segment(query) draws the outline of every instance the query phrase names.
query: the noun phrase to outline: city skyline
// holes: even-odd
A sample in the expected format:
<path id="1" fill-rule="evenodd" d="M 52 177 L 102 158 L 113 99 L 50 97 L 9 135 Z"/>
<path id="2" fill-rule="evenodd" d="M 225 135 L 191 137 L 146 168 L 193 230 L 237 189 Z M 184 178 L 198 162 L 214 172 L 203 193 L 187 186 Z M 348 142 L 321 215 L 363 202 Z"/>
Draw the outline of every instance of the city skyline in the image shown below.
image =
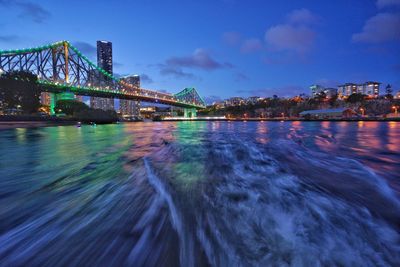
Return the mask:
<path id="1" fill-rule="evenodd" d="M 312 1 L 299 1 L 294 4 L 287 1 L 272 6 L 255 0 L 251 5 L 242 1 L 204 1 L 198 4 L 193 1 L 142 2 L 134 4 L 118 1 L 109 6 L 105 1 L 54 3 L 47 1 L 21 1 L 0 1 L 0 8 L 8 11 L 0 21 L 0 49 L 34 46 L 49 42 L 68 39 L 93 60 L 96 56 L 96 40 L 108 40 L 114 44 L 114 74 L 125 75 L 134 73 L 140 75 L 143 87 L 176 92 L 186 87 L 196 87 L 209 102 L 234 96 L 293 96 L 300 93 L 309 93 L 309 86 L 314 83 L 334 87 L 348 81 L 359 83 L 369 79 L 392 84 L 395 91 L 400 88 L 399 65 L 400 52 L 395 47 L 399 45 L 400 19 L 399 11 L 400 1 L 395 0 L 363 1 L 338 1 L 328 4 L 323 4 Z M 58 10 L 73 10 L 78 19 L 72 21 L 65 18 L 70 14 Z M 109 14 L 105 22 L 95 18 L 102 13 Z M 128 15 L 131 9 L 135 8 L 135 16 Z M 120 30 L 127 33 L 121 35 Z"/>

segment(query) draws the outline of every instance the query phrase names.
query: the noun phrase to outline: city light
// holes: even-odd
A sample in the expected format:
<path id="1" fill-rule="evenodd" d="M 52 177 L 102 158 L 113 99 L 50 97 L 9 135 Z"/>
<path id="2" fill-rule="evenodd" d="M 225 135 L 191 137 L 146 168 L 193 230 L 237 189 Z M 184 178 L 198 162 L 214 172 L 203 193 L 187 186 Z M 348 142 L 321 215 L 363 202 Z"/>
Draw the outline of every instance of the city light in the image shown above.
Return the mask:
<path id="1" fill-rule="evenodd" d="M 360 108 L 360 110 L 362 114 L 362 116 L 365 116 L 365 109 L 364 108 Z"/>

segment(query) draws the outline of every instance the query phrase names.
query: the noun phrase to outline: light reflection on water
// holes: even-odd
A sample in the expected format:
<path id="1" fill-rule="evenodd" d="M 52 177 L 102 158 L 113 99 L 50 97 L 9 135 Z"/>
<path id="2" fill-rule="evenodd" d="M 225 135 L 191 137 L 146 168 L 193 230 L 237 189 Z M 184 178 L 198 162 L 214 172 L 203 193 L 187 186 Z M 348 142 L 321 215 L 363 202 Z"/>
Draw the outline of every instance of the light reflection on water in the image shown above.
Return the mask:
<path id="1" fill-rule="evenodd" d="M 400 124 L 376 122 L 159 122 L 114 125 L 5 130 L 0 132 L 0 266 L 56 266 L 60 265 L 99 266 L 307 266 L 395 266 L 399 264 L 400 190 Z"/>

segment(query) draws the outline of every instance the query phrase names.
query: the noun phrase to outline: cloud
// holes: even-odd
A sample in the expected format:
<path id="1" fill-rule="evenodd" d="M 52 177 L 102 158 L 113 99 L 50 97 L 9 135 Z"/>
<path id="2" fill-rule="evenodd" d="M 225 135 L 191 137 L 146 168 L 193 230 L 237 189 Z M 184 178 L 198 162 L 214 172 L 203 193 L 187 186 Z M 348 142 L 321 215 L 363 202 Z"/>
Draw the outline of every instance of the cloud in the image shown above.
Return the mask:
<path id="1" fill-rule="evenodd" d="M 211 57 L 206 50 L 202 49 L 196 49 L 193 54 L 189 56 L 177 57 L 173 57 L 169 59 L 166 61 L 166 65 L 170 66 L 177 67 L 196 68 L 206 70 L 212 70 L 229 67 L 233 66 L 229 63 L 221 63 Z"/>
<path id="2" fill-rule="evenodd" d="M 239 82 L 241 81 L 245 81 L 249 80 L 249 78 L 246 74 L 238 72 L 239 73 L 235 73 L 234 75 L 235 81 Z"/>
<path id="3" fill-rule="evenodd" d="M 197 77 L 191 73 L 184 72 L 183 70 L 177 67 L 170 66 L 163 64 L 159 64 L 160 72 L 161 75 L 168 76 L 172 76 L 176 78 L 190 79 L 194 79 Z"/>
<path id="4" fill-rule="evenodd" d="M 287 22 L 291 24 L 313 24 L 317 22 L 319 18 L 310 11 L 307 9 L 303 8 L 301 9 L 295 10 L 288 14 L 287 17 Z"/>
<path id="5" fill-rule="evenodd" d="M 311 50 L 314 43 L 316 37 L 316 33 L 313 28 L 311 24 L 315 24 L 317 20 L 317 16 L 313 15 L 309 10 L 305 9 L 300 9 L 293 11 L 286 16 L 286 23 L 276 25 L 271 27 L 266 31 L 265 36 L 265 40 L 269 47 L 277 51 L 293 52 L 300 55 L 304 55 Z"/>
<path id="6" fill-rule="evenodd" d="M 146 74 L 141 74 L 140 77 L 141 82 L 148 84 L 149 84 L 153 83 L 153 79 L 151 78 Z"/>
<path id="7" fill-rule="evenodd" d="M 37 23 L 42 23 L 46 21 L 51 15 L 49 12 L 40 5 L 36 3 L 30 1 L 24 0 L 0 0 L 0 5 L 5 7 L 8 8 L 13 6 L 20 10 L 20 17 L 24 17 L 28 18 Z"/>
<path id="8" fill-rule="evenodd" d="M 300 54 L 304 54 L 310 50 L 314 42 L 316 34 L 313 30 L 305 26 L 295 26 L 286 24 L 283 24 L 272 27 L 266 32 L 265 37 L 266 42 L 270 45 L 275 49 L 279 51 L 293 51 Z"/>
<path id="9" fill-rule="evenodd" d="M 400 0 L 378 0 L 377 3 L 377 7 L 379 8 L 383 8 L 391 6 L 400 6 Z"/>
<path id="10" fill-rule="evenodd" d="M 238 93 L 244 94 L 249 96 L 270 97 L 276 95 L 280 97 L 292 97 L 298 95 L 302 93 L 307 92 L 307 90 L 301 86 L 293 85 L 287 85 L 289 86 L 285 86 L 273 88 L 265 88 L 246 90 L 238 90 L 237 93 Z"/>
<path id="11" fill-rule="evenodd" d="M 85 42 L 78 41 L 71 44 L 75 47 L 81 52 L 85 55 L 88 56 L 92 56 L 96 55 L 97 49 L 95 46 L 89 43 Z"/>
<path id="12" fill-rule="evenodd" d="M 367 20 L 364 26 L 362 31 L 359 33 L 353 34 L 352 39 L 353 42 L 378 43 L 386 42 L 389 41 L 400 40 L 400 14 L 384 13 L 379 13 Z"/>
<path id="13" fill-rule="evenodd" d="M 222 100 L 222 98 L 218 96 L 212 95 L 204 97 L 204 101 L 209 105 L 214 103 L 215 102 L 223 101 Z"/>
<path id="14" fill-rule="evenodd" d="M 240 33 L 232 31 L 231 32 L 227 32 L 223 33 L 222 38 L 223 42 L 229 45 L 233 46 L 239 44 L 241 37 Z"/>
<path id="15" fill-rule="evenodd" d="M 0 42 L 5 43 L 14 43 L 20 41 L 21 38 L 19 36 L 15 35 L 0 35 Z"/>
<path id="16" fill-rule="evenodd" d="M 259 39 L 255 38 L 251 39 L 245 40 L 241 47 L 241 52 L 244 53 L 249 53 L 256 52 L 262 49 L 263 47 L 262 43 Z"/>

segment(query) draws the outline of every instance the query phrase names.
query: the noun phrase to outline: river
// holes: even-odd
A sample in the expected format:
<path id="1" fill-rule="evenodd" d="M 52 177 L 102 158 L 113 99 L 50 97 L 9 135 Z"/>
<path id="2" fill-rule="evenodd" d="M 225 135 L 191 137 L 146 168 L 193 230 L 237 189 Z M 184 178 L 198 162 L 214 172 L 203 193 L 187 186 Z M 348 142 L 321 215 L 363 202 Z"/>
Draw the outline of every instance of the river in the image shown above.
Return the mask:
<path id="1" fill-rule="evenodd" d="M 77 127 L 68 126 L 27 129 L 21 128 L 0 131 L 0 266 L 254 266 L 400 266 L 400 123 L 396 122 L 149 122 Z"/>

